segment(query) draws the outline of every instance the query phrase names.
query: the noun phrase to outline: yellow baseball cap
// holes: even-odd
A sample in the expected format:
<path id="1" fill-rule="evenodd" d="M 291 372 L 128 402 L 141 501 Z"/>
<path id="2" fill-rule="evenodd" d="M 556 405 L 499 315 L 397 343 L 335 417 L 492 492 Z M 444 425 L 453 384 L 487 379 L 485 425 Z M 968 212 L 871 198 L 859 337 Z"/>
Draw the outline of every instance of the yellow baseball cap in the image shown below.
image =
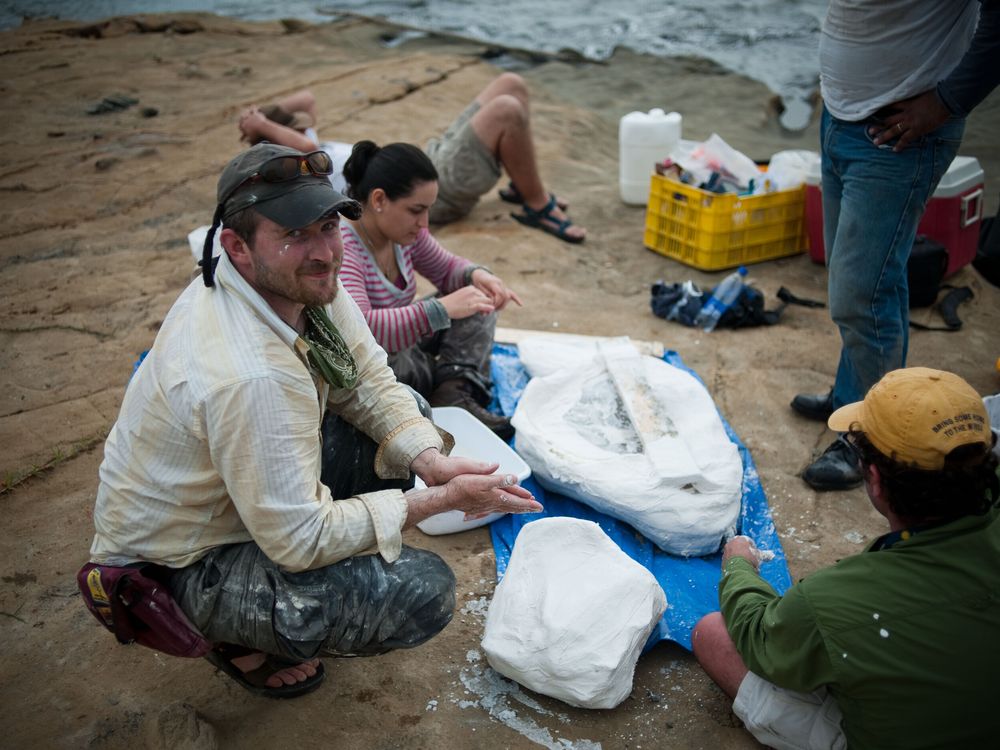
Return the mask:
<path id="1" fill-rule="evenodd" d="M 988 449 L 993 443 L 988 415 L 980 395 L 965 381 L 953 373 L 915 366 L 890 372 L 871 388 L 863 401 L 846 405 L 836 410 L 828 419 L 828 427 L 844 433 L 856 425 L 880 452 L 900 462 L 911 464 L 926 470 L 939 470 L 944 467 L 945 457 L 954 449 L 963 445 L 981 443 Z"/>

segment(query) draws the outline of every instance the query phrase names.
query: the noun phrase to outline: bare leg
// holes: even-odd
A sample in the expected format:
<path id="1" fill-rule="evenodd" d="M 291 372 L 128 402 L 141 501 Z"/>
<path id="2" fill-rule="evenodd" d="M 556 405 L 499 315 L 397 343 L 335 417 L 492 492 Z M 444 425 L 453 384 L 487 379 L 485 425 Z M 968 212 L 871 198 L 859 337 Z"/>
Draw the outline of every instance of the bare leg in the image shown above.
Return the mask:
<path id="1" fill-rule="evenodd" d="M 544 186 L 539 175 L 531 131 L 527 89 L 522 79 L 514 73 L 504 73 L 496 79 L 476 97 L 481 107 L 471 119 L 471 125 L 478 138 L 498 159 L 523 197 L 525 205 L 536 211 L 544 208 L 549 200 L 549 195 Z M 566 231 L 569 236 L 582 237 L 587 234 L 581 227 L 573 226 Z M 557 220 L 564 220 L 568 216 L 556 205 L 550 215 Z"/>
<path id="2" fill-rule="evenodd" d="M 529 110 L 530 96 L 525 82 L 520 76 L 514 73 L 504 73 L 498 76 L 477 95 L 476 100 L 482 107 L 497 97 L 503 95 L 513 96 L 520 101 L 526 114 Z"/>
<path id="3" fill-rule="evenodd" d="M 692 647 L 695 657 L 708 675 L 731 698 L 735 698 L 740 685 L 749 670 L 744 663 L 728 633 L 721 612 L 713 612 L 703 617 L 696 625 L 692 634 Z"/>

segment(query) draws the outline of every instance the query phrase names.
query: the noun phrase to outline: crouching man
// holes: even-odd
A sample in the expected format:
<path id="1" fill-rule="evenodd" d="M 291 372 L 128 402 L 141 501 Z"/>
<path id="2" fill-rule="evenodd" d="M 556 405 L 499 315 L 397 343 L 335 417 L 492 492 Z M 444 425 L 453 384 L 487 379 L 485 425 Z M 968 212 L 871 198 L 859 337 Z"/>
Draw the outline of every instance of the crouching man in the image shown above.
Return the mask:
<path id="1" fill-rule="evenodd" d="M 454 605 L 454 576 L 444 561 L 431 553 L 402 546 L 400 532 L 431 515 L 454 508 L 470 514 L 538 511 L 541 506 L 509 476 L 491 474 L 497 466 L 445 455 L 451 441 L 422 416 L 412 393 L 397 382 L 357 307 L 337 281 L 341 260 L 340 215 L 358 218 L 361 206 L 331 188 L 329 156 L 263 143 L 233 158 L 219 178 L 215 220 L 208 237 L 202 272 L 176 300 L 127 390 L 118 419 L 109 435 L 100 472 L 91 560 L 106 567 L 154 562 L 182 612 L 214 647 L 206 658 L 249 690 L 270 697 L 292 697 L 316 688 L 324 676 L 318 656 L 368 655 L 421 645 L 449 623 Z M 208 248 L 221 221 L 222 255 L 213 263 Z M 428 488 L 404 493 L 413 472 Z"/>
<path id="2" fill-rule="evenodd" d="M 889 530 L 860 553 L 810 575 L 780 596 L 757 574 L 760 558 L 750 539 L 737 537 L 725 546 L 719 590 L 721 611 L 705 616 L 693 633 L 693 652 L 708 674 L 734 701 L 733 710 L 761 743 L 777 748 L 967 748 L 995 746 L 1000 723 L 994 697 L 1000 666 L 1000 525 L 998 505 L 997 459 L 991 453 L 993 438 L 981 397 L 964 381 L 951 373 L 921 368 L 891 371 L 859 402 L 844 406 L 829 417 L 829 428 L 844 432 L 857 457 L 871 504 L 888 522 Z"/>

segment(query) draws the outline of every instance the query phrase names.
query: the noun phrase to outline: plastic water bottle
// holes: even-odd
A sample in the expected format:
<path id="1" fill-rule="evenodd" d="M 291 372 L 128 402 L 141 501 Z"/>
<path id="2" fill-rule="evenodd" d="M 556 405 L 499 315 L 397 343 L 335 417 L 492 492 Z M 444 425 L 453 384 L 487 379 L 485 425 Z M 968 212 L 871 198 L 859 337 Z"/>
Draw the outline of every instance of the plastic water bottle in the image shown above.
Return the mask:
<path id="1" fill-rule="evenodd" d="M 729 275 L 717 286 L 704 304 L 695 320 L 695 325 L 701 327 L 706 332 L 712 332 L 715 328 L 723 314 L 729 309 L 739 296 L 744 284 L 743 278 L 747 275 L 747 269 L 741 265 L 737 270 Z"/>

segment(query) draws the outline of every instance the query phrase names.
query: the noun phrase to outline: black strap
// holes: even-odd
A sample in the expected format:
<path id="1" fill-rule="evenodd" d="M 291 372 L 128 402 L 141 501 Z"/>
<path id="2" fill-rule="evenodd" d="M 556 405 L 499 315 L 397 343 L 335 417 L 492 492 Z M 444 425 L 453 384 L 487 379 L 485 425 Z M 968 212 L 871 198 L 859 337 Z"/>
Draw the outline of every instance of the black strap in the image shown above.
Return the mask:
<path id="1" fill-rule="evenodd" d="M 930 326 L 910 320 L 910 326 L 919 330 L 953 332 L 960 330 L 962 326 L 962 322 L 958 315 L 957 309 L 961 303 L 975 296 L 969 287 L 954 287 L 950 285 L 942 285 L 942 289 L 951 290 L 935 305 L 945 322 L 945 326 Z"/>
<path id="2" fill-rule="evenodd" d="M 797 297 L 786 288 L 781 286 L 775 295 L 781 300 L 781 304 L 773 310 L 767 311 L 766 309 L 762 314 L 761 324 L 770 326 L 778 323 L 784 311 L 789 304 L 793 304 L 811 308 L 822 308 L 826 307 L 825 303 L 813 300 Z"/>
<path id="3" fill-rule="evenodd" d="M 825 308 L 826 304 L 822 302 L 798 297 L 793 294 L 783 286 L 777 291 L 777 297 L 784 302 L 790 304 L 795 304 L 811 308 Z"/>
<path id="4" fill-rule="evenodd" d="M 199 264 L 201 266 L 204 285 L 207 287 L 214 287 L 214 276 L 215 264 L 213 260 L 214 239 L 217 229 L 222 221 L 223 209 L 223 205 L 219 204 L 216 209 L 214 214 L 212 223 L 207 233 L 204 241 L 202 258 Z"/>

